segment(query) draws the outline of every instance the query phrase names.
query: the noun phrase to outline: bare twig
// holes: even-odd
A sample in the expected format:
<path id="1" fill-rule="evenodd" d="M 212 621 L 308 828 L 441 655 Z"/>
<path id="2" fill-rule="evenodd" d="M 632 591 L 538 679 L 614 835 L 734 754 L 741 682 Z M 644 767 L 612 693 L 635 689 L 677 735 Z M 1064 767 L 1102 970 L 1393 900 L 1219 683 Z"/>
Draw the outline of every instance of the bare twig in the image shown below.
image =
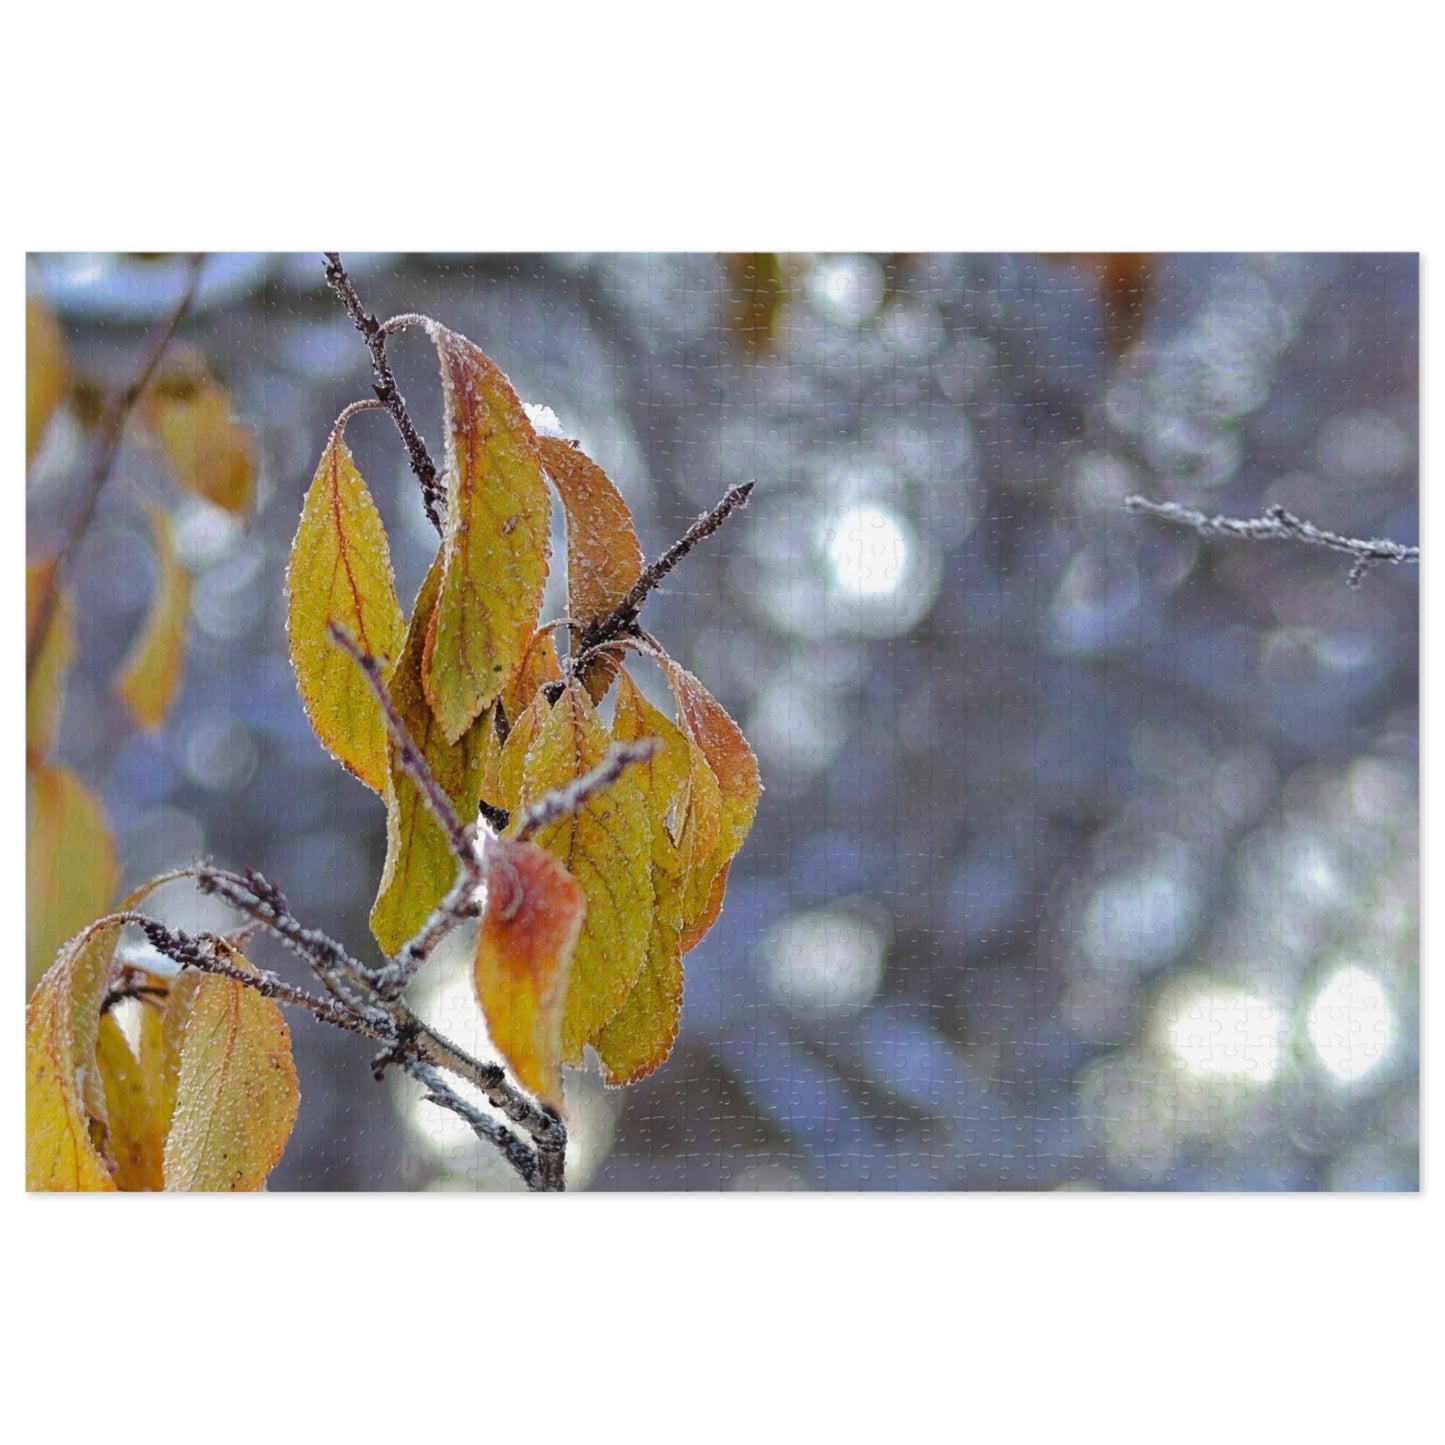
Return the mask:
<path id="1" fill-rule="evenodd" d="M 1419 564 L 1419 548 L 1384 539 L 1356 539 L 1326 530 L 1295 516 L 1279 505 L 1269 507 L 1262 518 L 1242 519 L 1219 515 L 1211 516 L 1172 502 L 1157 502 L 1138 495 L 1130 495 L 1124 502 L 1126 509 L 1190 527 L 1203 536 L 1224 536 L 1246 540 L 1288 540 L 1320 545 L 1355 557 L 1347 579 L 1350 587 L 1358 587 L 1368 567 L 1379 562 Z"/>
<path id="2" fill-rule="evenodd" d="M 440 1072 L 421 1060 L 412 1058 L 403 1063 L 406 1072 L 426 1087 L 425 1099 L 455 1113 L 467 1123 L 479 1137 L 495 1145 L 530 1189 L 541 1189 L 539 1158 L 521 1139 L 503 1124 L 475 1107 L 456 1093 L 444 1079 Z"/>
<path id="3" fill-rule="evenodd" d="M 174 931 L 148 916 L 136 913 L 126 916 L 126 921 L 140 928 L 154 948 L 177 964 L 231 979 L 253 989 L 264 996 L 311 1012 L 324 1021 L 374 1039 L 386 1037 L 385 1030 L 358 1015 L 339 1001 L 319 998 L 289 984 L 274 974 L 254 967 L 244 968 L 230 961 L 231 948 L 223 939 L 208 933 L 193 938 L 179 930 Z"/>
<path id="4" fill-rule="evenodd" d="M 547 793 L 524 813 L 515 835 L 517 841 L 526 841 L 542 828 L 559 819 L 577 813 L 592 796 L 611 786 L 628 766 L 650 759 L 661 749 L 659 739 L 648 737 L 634 742 L 613 744 L 599 764 L 564 787 Z"/>
<path id="5" fill-rule="evenodd" d="M 324 253 L 326 282 L 341 301 L 364 340 L 371 356 L 376 397 L 391 415 L 408 451 L 411 465 L 420 485 L 427 516 L 440 535 L 443 530 L 445 495 L 434 464 L 408 413 L 386 356 L 387 333 L 375 317 L 365 311 L 337 253 Z"/>
<path id="6" fill-rule="evenodd" d="M 194 870 L 199 884 L 260 921 L 311 964 L 320 977 L 340 975 L 366 995 L 358 1005 L 338 998 L 335 1005 L 303 995 L 282 1001 L 295 1002 L 324 1018 L 380 1041 L 384 1047 L 377 1064 L 378 1077 L 387 1065 L 397 1065 L 417 1078 L 417 1063 L 454 1074 L 480 1091 L 490 1104 L 530 1136 L 535 1152 L 527 1171 L 519 1170 L 532 1189 L 562 1189 L 565 1181 L 561 1166 L 566 1141 L 566 1127 L 554 1111 L 534 1104 L 510 1082 L 500 1064 L 479 1062 L 418 1019 L 398 998 L 387 996 L 379 986 L 388 971 L 369 972 L 353 961 L 341 946 L 319 931 L 303 928 L 290 913 L 280 893 L 257 874 L 238 875 L 206 866 Z M 182 947 L 172 948 L 153 938 L 156 947 L 180 963 L 193 962 Z M 492 1134 L 485 1133 L 517 1167 L 516 1149 Z M 236 970 L 237 981 L 256 987 L 256 976 Z M 141 922 L 141 915 L 126 915 L 118 921 Z M 455 1107 L 446 1097 L 437 1099 L 445 1107 Z M 344 1022 L 340 1014 L 350 1014 L 352 1022 Z M 423 1080 L 432 1093 L 438 1092 L 429 1081 Z"/>
<path id="7" fill-rule="evenodd" d="M 180 299 L 152 334 L 139 369 L 132 381 L 112 402 L 100 422 L 81 505 L 37 599 L 34 626 L 27 643 L 26 676 L 30 680 L 52 622 L 59 595 L 59 581 L 76 546 L 90 524 L 98 499 L 106 484 L 130 413 L 148 384 L 174 334 L 194 301 L 204 254 L 196 254 L 191 257 L 186 284 Z"/>
<path id="8" fill-rule="evenodd" d="M 416 747 L 387 690 L 375 658 L 362 651 L 358 644 L 333 623 L 327 629 L 333 641 L 350 655 L 362 669 L 379 703 L 400 763 L 416 784 L 429 809 L 447 837 L 453 851 L 464 868 L 470 866 L 476 873 L 476 881 L 481 882 L 480 868 L 476 858 L 472 831 L 462 825 L 446 792 L 436 780 L 424 758 Z"/>
<path id="9" fill-rule="evenodd" d="M 638 580 L 608 617 L 588 629 L 582 641 L 582 651 L 588 651 L 615 639 L 633 628 L 647 597 L 681 560 L 701 541 L 716 531 L 733 512 L 746 505 L 755 484 L 751 482 L 732 488 L 714 508 L 700 516 L 681 538 L 644 570 Z"/>

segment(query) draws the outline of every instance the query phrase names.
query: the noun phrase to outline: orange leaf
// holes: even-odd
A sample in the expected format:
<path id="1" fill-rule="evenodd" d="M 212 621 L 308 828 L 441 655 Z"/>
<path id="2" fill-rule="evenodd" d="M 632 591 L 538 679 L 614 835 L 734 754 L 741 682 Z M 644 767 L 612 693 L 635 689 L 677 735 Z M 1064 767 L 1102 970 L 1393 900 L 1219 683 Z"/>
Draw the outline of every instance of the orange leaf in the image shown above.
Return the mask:
<path id="1" fill-rule="evenodd" d="M 584 626 L 607 618 L 641 576 L 644 563 L 629 510 L 619 491 L 599 466 L 569 441 L 553 438 L 539 438 L 543 464 L 562 498 L 567 522 L 567 555 L 568 616 Z M 587 665 L 583 679 L 594 702 L 601 699 L 617 670 L 617 658 L 603 654 Z M 572 652 L 578 651 L 578 640 L 574 635 Z"/>
<path id="2" fill-rule="evenodd" d="M 374 935 L 387 955 L 394 954 L 412 937 L 455 882 L 459 865 L 441 828 L 432 817 L 417 788 L 396 761 L 394 745 L 388 742 L 387 806 L 388 810 L 387 852 L 383 875 L 369 921 Z M 440 562 L 434 562 L 419 592 L 399 658 L 387 684 L 393 703 L 413 740 L 464 823 L 475 818 L 480 800 L 487 732 L 493 727 L 490 713 L 484 713 L 455 745 L 447 740 L 423 693 L 422 673 L 424 644 L 438 596 Z"/>
<path id="3" fill-rule="evenodd" d="M 651 876 L 651 841 L 646 802 L 630 767 L 609 787 L 588 799 L 578 812 L 556 820 L 536 834 L 536 842 L 559 860 L 580 884 L 588 906 L 574 957 L 563 1022 L 563 1061 L 580 1064 L 585 1043 L 617 1013 L 645 965 L 654 904 Z M 573 682 L 547 714 L 524 757 L 521 793 L 513 812 L 513 828 L 519 825 L 521 810 L 598 765 L 607 751 L 609 739 L 583 687 Z M 545 697 L 533 705 L 546 708 Z M 504 777 L 509 759 L 504 753 Z"/>
<path id="4" fill-rule="evenodd" d="M 213 1191 L 258 1191 L 285 1149 L 298 1110 L 299 1095 L 288 1030 L 278 1006 L 249 987 L 221 976 L 203 977 L 185 1024 L 173 1116 L 163 1155 L 164 1187 L 168 1190 Z M 238 953 L 230 961 L 249 968 Z"/>
<path id="5" fill-rule="evenodd" d="M 478 935 L 474 972 L 475 987 L 491 1039 L 520 1083 L 550 1106 L 562 1108 L 562 1023 L 570 970 L 585 910 L 582 889 L 556 859 L 533 843 L 496 840 L 488 844 L 489 866 L 487 901 Z"/>
<path id="6" fill-rule="evenodd" d="M 39 298 L 30 298 L 26 306 L 26 460 L 28 465 L 45 433 L 46 427 L 64 395 L 66 384 L 66 361 L 61 333 L 57 321 Z"/>
<path id="7" fill-rule="evenodd" d="M 367 786 L 385 797 L 387 782 L 387 735 L 382 712 L 368 681 L 351 656 L 331 640 L 328 627 L 335 625 L 388 672 L 401 647 L 407 625 L 396 597 L 388 543 L 381 519 L 338 426 L 332 433 L 306 497 L 288 568 L 288 634 L 291 660 L 303 706 L 322 745 Z"/>
<path id="8" fill-rule="evenodd" d="M 53 744 L 63 698 L 64 684 L 74 656 L 75 640 L 68 595 L 59 588 L 43 645 L 27 683 L 27 762 L 31 765 L 41 762 Z M 27 652 L 33 637 L 39 600 L 52 579 L 56 566 L 54 558 L 27 567 Z"/>
<path id="9" fill-rule="evenodd" d="M 550 546 L 550 504 L 533 429 L 504 374 L 471 341 L 432 322 L 427 325 L 440 357 L 445 414 L 447 514 L 441 552 L 442 576 L 436 608 L 427 632 L 423 667 L 424 691 L 449 741 L 455 742 L 496 697 L 522 658 L 537 622 L 547 575 Z"/>
<path id="10" fill-rule="evenodd" d="M 143 423 L 159 443 L 180 486 L 234 514 L 244 516 L 251 510 L 255 480 L 254 446 L 247 430 L 232 419 L 229 395 L 211 377 L 203 359 L 193 353 L 178 350 L 168 355 L 146 393 L 139 411 Z"/>
<path id="11" fill-rule="evenodd" d="M 695 861 L 685 909 L 684 950 L 694 946 L 716 919 L 721 908 L 726 871 L 750 830 L 762 790 L 756 758 L 738 726 L 696 677 L 669 659 L 663 660 L 677 702 L 679 723 L 702 753 L 715 778 L 719 792 L 718 835 L 709 853 Z"/>
<path id="12" fill-rule="evenodd" d="M 30 773 L 26 882 L 27 980 L 32 987 L 54 960 L 61 943 L 108 908 L 120 877 L 116 853 L 102 806 L 82 780 L 67 769 L 41 764 Z"/>
<path id="13" fill-rule="evenodd" d="M 181 683 L 191 589 L 190 577 L 176 556 L 169 518 L 163 509 L 151 502 L 149 509 L 155 541 L 157 572 L 157 588 L 146 623 L 133 644 L 116 683 L 116 692 L 138 723 L 148 731 L 159 729 L 172 705 Z"/>

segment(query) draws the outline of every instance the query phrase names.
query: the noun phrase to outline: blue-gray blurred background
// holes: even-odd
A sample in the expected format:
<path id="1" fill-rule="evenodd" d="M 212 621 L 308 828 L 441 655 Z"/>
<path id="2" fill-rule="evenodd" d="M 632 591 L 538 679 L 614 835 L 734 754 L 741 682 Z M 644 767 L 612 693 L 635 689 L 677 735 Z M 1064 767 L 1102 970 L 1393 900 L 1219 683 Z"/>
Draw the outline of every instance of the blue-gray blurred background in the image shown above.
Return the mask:
<path id="1" fill-rule="evenodd" d="M 757 749 L 767 790 L 716 927 L 688 958 L 682 1037 L 657 1075 L 616 1093 L 585 1072 L 570 1078 L 573 1186 L 597 1189 L 1416 1189 L 1418 1180 L 1417 571 L 1378 566 L 1351 590 L 1347 558 L 1301 545 L 1212 542 L 1122 509 L 1130 492 L 1247 517 L 1276 502 L 1334 531 L 1417 542 L 1418 264 L 1414 255 L 1205 256 L 659 255 L 353 256 L 343 256 L 368 310 L 425 312 L 475 340 L 605 466 L 632 506 L 650 556 L 737 481 L 756 480 L 752 505 L 680 567 L 644 622 L 738 717 Z M 382 804 L 322 752 L 300 709 L 285 652 L 283 575 L 300 505 L 335 413 L 369 391 L 369 357 L 312 256 L 216 255 L 179 339 L 203 353 L 260 442 L 260 511 L 248 528 L 174 489 L 157 457 L 129 441 L 72 573 L 80 641 L 56 754 L 100 791 L 123 853 L 123 886 L 203 854 L 275 879 L 299 915 L 361 951 L 385 845 Z M 292 1023 L 304 1103 L 272 1189 L 508 1188 L 507 1170 L 406 1081 L 373 1082 L 365 1044 L 299 1017 Z M 26 281 L 60 316 L 74 371 L 103 389 L 128 380 L 148 331 L 183 289 L 182 261 L 75 254 L 31 257 Z M 155 576 L 141 491 L 171 504 L 195 585 L 186 684 L 162 733 L 139 735 L 110 693 L 114 670 L 144 616 Z M 398 438 L 380 413 L 353 419 L 347 437 L 389 527 L 402 604 L 408 607 L 435 546 Z M 28 547 L 55 542 L 77 509 L 86 433 L 63 412 L 29 474 Z M 460 943 L 418 982 L 416 1005 L 446 1031 L 482 1050 Z M 414 333 L 391 346 L 400 384 L 434 454 L 441 455 L 434 352 Z M 229 925 L 213 905 L 171 888 L 158 909 L 186 927 Z M 560 529 L 548 614 L 562 612 Z"/>

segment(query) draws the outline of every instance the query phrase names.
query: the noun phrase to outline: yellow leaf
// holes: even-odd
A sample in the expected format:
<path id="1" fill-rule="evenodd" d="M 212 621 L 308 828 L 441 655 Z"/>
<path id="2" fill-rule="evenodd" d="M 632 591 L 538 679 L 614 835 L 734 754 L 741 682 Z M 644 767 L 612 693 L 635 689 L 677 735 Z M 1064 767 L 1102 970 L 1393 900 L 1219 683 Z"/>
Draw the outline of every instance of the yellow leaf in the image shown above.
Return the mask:
<path id="1" fill-rule="evenodd" d="M 716 841 L 706 855 L 695 855 L 684 908 L 683 948 L 688 951 L 706 933 L 720 912 L 728 867 L 750 830 L 762 790 L 756 758 L 738 726 L 695 676 L 668 658 L 663 660 L 677 705 L 679 723 L 703 755 L 715 779 L 719 797 Z M 706 782 L 694 790 L 692 804 L 706 809 Z"/>
<path id="2" fill-rule="evenodd" d="M 387 955 L 396 953 L 417 931 L 457 879 L 458 862 L 415 785 L 396 761 L 394 744 L 388 743 L 387 805 L 388 809 L 387 855 L 382 878 L 370 918 L 372 932 Z M 424 694 L 422 681 L 423 647 L 438 596 L 440 562 L 434 562 L 420 590 L 398 661 L 387 682 L 393 703 L 415 743 L 465 824 L 476 816 L 480 798 L 486 735 L 493 725 L 490 713 L 484 713 L 455 744 L 448 741 Z"/>
<path id="3" fill-rule="evenodd" d="M 26 456 L 27 465 L 34 455 L 52 416 L 64 395 L 66 384 L 66 361 L 61 333 L 57 322 L 42 301 L 33 297 L 26 302 Z"/>
<path id="4" fill-rule="evenodd" d="M 66 943 L 39 982 L 26 1010 L 27 1140 L 27 1189 L 114 1189 L 113 1164 L 100 1150 L 110 1127 L 109 1102 L 112 1095 L 98 1053 L 101 1029 L 100 1009 L 109 979 L 115 946 L 123 924 L 104 920 L 93 922 Z M 153 889 L 175 875 L 163 875 L 140 885 L 119 903 L 118 913 L 136 908 Z M 159 1078 L 142 1054 L 142 1068 L 148 1080 Z M 114 1066 L 109 1039 L 103 1047 L 104 1059 Z"/>
<path id="5" fill-rule="evenodd" d="M 550 547 L 550 500 L 540 464 L 535 433 L 505 375 L 466 338 L 431 322 L 429 331 L 440 355 L 445 414 L 447 514 L 441 553 L 442 577 L 437 604 L 426 638 L 423 674 L 425 693 L 449 741 L 455 742 L 498 695 L 520 661 L 537 624 L 547 572 Z"/>
<path id="6" fill-rule="evenodd" d="M 180 1073 L 180 1061 L 188 1019 L 205 976 L 193 969 L 187 969 L 171 979 L 164 1007 L 157 1020 L 148 1009 L 142 1019 L 140 1058 L 141 1066 L 153 1089 L 156 1127 L 163 1141 L 169 1134 L 175 1108 Z"/>
<path id="7" fill-rule="evenodd" d="M 687 857 L 673 836 L 679 809 L 685 805 L 692 763 L 688 741 L 676 726 L 645 699 L 624 669 L 619 674 L 613 737 L 621 743 L 656 737 L 662 744 L 660 751 L 633 768 L 645 798 L 651 826 L 651 853 L 655 906 L 645 966 L 619 1012 L 590 1040 L 602 1064 L 605 1083 L 613 1086 L 631 1083 L 649 1075 L 667 1059 L 679 1030 L 683 995 L 681 930 Z M 691 837 L 684 834 L 684 847 L 691 848 Z"/>
<path id="8" fill-rule="evenodd" d="M 591 796 L 577 813 L 556 820 L 535 834 L 535 841 L 558 859 L 578 882 L 586 900 L 586 912 L 574 959 L 563 1021 L 563 1061 L 580 1064 L 585 1043 L 616 1014 L 636 982 L 646 961 L 654 904 L 651 870 L 651 833 L 645 799 L 631 767 L 609 787 Z M 581 684 L 572 683 L 548 713 L 524 758 L 521 793 L 511 827 L 519 826 L 522 809 L 598 765 L 608 749 L 609 738 Z"/>
<path id="9" fill-rule="evenodd" d="M 501 695 L 509 720 L 517 718 L 532 702 L 542 687 L 551 682 L 560 680 L 562 676 L 553 627 L 547 627 L 536 630 L 519 665 L 510 677 Z"/>
<path id="10" fill-rule="evenodd" d="M 162 508 L 152 503 L 149 507 L 155 541 L 157 572 L 157 587 L 145 625 L 135 641 L 116 682 L 116 692 L 141 727 L 152 732 L 161 726 L 173 703 L 181 683 L 192 580 L 176 556 L 169 517 Z"/>
<path id="11" fill-rule="evenodd" d="M 384 797 L 387 785 L 387 737 L 382 711 L 364 674 L 351 657 L 331 640 L 328 629 L 334 624 L 388 672 L 401 647 L 406 625 L 396 596 L 387 539 L 378 512 L 338 427 L 333 431 L 304 502 L 288 569 L 288 632 L 291 659 L 302 703 L 320 742 L 354 775 Z"/>
<path id="12" fill-rule="evenodd" d="M 190 352 L 175 351 L 168 356 L 148 389 L 139 411 L 142 421 L 161 446 L 179 485 L 236 515 L 248 515 L 253 501 L 255 477 L 254 447 L 249 432 L 231 417 L 229 395 L 211 378 L 203 359 Z"/>
<path id="13" fill-rule="evenodd" d="M 562 498 L 567 524 L 567 615 L 582 626 L 607 619 L 641 576 L 644 563 L 629 510 L 619 491 L 599 466 L 569 441 L 553 438 L 539 438 L 543 464 Z M 594 702 L 601 699 L 618 668 L 617 658 L 603 654 L 584 668 L 583 680 Z M 578 652 L 580 639 L 574 635 L 571 651 Z"/>
<path id="14" fill-rule="evenodd" d="M 537 694 L 526 708 L 512 720 L 510 732 L 501 750 L 496 772 L 496 799 L 499 805 L 515 816 L 522 806 L 525 788 L 524 772 L 526 756 L 552 712 L 552 708 L 544 696 Z"/>
<path id="15" fill-rule="evenodd" d="M 120 877 L 115 849 L 101 804 L 78 776 L 63 768 L 40 764 L 30 774 L 26 883 L 27 983 L 32 987 L 54 960 L 59 946 L 81 927 L 107 910 Z"/>
<path id="16" fill-rule="evenodd" d="M 168 1190 L 211 1191 L 259 1190 L 286 1147 L 299 1105 L 299 1093 L 287 1027 L 276 1004 L 249 987 L 227 978 L 209 976 L 202 979 L 186 1021 L 173 1116 L 163 1155 L 164 1187 Z M 232 954 L 232 962 L 248 967 L 239 954 Z"/>
<path id="17" fill-rule="evenodd" d="M 160 1190 L 163 1186 L 162 1155 L 165 1133 L 158 1116 L 155 1082 L 144 1070 L 119 1027 L 112 1012 L 100 1017 L 95 1056 L 104 1086 L 107 1118 L 104 1147 L 114 1165 L 114 1185 L 122 1191 Z M 159 1010 L 142 1003 L 143 1015 L 159 1019 Z"/>
<path id="18" fill-rule="evenodd" d="M 649 940 L 648 958 L 643 970 L 620 1010 L 590 1041 L 602 1064 L 604 1083 L 616 1087 L 637 1082 L 654 1072 L 668 1058 L 679 1032 L 684 991 L 681 941 L 678 925 L 681 915 L 681 891 L 673 885 L 658 899 L 657 923 Z"/>
<path id="19" fill-rule="evenodd" d="M 561 670 L 551 628 L 541 628 L 536 632 L 521 663 L 511 676 L 499 700 L 510 726 L 506 742 L 498 737 L 495 726 L 488 728 L 484 740 L 482 797 L 497 806 L 509 807 L 505 800 L 509 795 L 514 801 L 521 787 L 520 760 L 536 733 L 524 731 L 517 745 L 512 743 L 512 756 L 515 761 L 509 783 L 502 783 L 501 759 L 513 733 L 534 702 L 541 704 L 529 714 L 532 720 L 538 721 L 546 716 L 549 705 L 537 696 L 544 685 L 561 679 Z"/>
<path id="20" fill-rule="evenodd" d="M 53 744 L 63 698 L 64 683 L 74 656 L 75 641 L 68 597 L 63 589 L 58 589 L 44 640 L 27 683 L 27 761 L 31 766 L 43 760 Z M 27 652 L 30 647 L 38 620 L 38 603 L 45 590 L 54 584 L 55 560 L 50 559 L 27 567 Z"/>
<path id="21" fill-rule="evenodd" d="M 104 1096 L 95 1060 L 99 1011 L 109 977 L 112 955 L 121 924 L 93 924 L 70 941 L 37 985 L 26 1011 L 26 1186 L 28 1190 L 110 1190 L 116 1187 L 96 1142 L 104 1127 Z"/>
<path id="22" fill-rule="evenodd" d="M 534 843 L 498 839 L 489 844 L 489 868 L 486 906 L 478 933 L 473 979 L 490 1037 L 518 1081 L 546 1103 L 560 1110 L 562 1103 L 562 1023 L 571 966 L 585 910 L 581 888 L 556 859 Z"/>

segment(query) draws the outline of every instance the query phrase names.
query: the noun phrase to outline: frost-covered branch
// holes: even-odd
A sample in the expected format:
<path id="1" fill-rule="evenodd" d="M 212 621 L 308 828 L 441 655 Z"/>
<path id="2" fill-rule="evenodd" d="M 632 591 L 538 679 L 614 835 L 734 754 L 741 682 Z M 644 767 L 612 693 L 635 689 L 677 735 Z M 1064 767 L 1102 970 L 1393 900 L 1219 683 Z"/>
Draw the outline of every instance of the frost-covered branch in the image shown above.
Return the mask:
<path id="1" fill-rule="evenodd" d="M 337 253 L 324 253 L 326 281 L 345 307 L 358 331 L 362 334 L 371 357 L 376 397 L 390 414 L 407 448 L 412 469 L 420 484 L 427 515 L 440 535 L 443 529 L 445 494 L 433 462 L 408 413 L 386 356 L 387 333 L 375 316 L 365 311 Z"/>
<path id="2" fill-rule="evenodd" d="M 1384 539 L 1357 539 L 1323 529 L 1308 521 L 1295 516 L 1279 505 L 1271 506 L 1261 518 L 1243 519 L 1219 515 L 1211 516 L 1172 502 L 1157 502 L 1138 495 L 1131 495 L 1123 502 L 1128 511 L 1191 527 L 1202 536 L 1224 536 L 1244 540 L 1290 540 L 1322 546 L 1351 555 L 1356 559 L 1346 579 L 1351 587 L 1358 587 L 1368 567 L 1381 562 L 1419 564 L 1419 548 Z"/>
<path id="3" fill-rule="evenodd" d="M 609 615 L 583 638 L 583 646 L 590 650 L 615 639 L 633 628 L 647 597 L 686 555 L 701 541 L 715 532 L 732 513 L 745 505 L 756 484 L 749 482 L 733 488 L 709 511 L 700 515 L 693 525 L 655 561 L 646 567 L 637 581 Z"/>

